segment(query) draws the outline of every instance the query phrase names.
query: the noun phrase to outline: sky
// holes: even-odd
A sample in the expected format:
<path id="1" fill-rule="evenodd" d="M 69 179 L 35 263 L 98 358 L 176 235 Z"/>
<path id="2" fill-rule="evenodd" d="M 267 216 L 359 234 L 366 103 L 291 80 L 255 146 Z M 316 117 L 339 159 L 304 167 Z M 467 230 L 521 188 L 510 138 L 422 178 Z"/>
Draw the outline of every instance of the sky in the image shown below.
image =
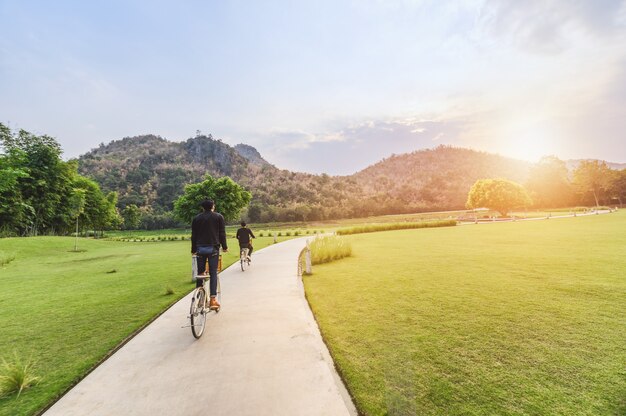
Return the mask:
<path id="1" fill-rule="evenodd" d="M 245 143 L 256 147 L 266 160 L 281 168 L 315 173 L 350 174 L 391 155 L 444 145 L 466 147 L 532 161 L 549 154 L 564 159 L 594 158 L 626 163 L 626 0 L 471 0 L 449 1 L 404 0 L 230 1 L 154 0 L 66 1 L 0 0 L 0 123 L 55 137 L 63 147 L 65 158 L 76 157 L 103 143 L 135 135 L 156 134 L 174 142 L 194 137 L 198 130 L 230 144 Z"/>

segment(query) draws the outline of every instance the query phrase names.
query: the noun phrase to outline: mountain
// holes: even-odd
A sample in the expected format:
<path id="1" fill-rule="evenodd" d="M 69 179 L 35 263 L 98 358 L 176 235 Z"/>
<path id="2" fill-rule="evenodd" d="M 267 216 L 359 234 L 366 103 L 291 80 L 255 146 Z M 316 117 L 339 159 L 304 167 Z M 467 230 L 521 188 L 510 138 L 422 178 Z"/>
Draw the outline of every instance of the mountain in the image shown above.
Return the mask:
<path id="1" fill-rule="evenodd" d="M 92 150 L 78 158 L 79 172 L 97 181 L 104 191 L 118 191 L 120 209 L 129 204 L 135 204 L 141 208 L 147 223 L 169 224 L 174 200 L 182 194 L 185 184 L 200 182 L 206 173 L 214 177 L 229 176 L 252 192 L 253 198 L 246 217 L 255 222 L 312 220 L 450 209 L 463 209 L 470 187 L 479 178 L 501 177 L 523 183 L 532 164 L 492 154 L 467 149 L 444 146 L 401 155 L 395 155 L 352 175 L 344 176 L 315 175 L 279 169 L 265 160 L 254 147 L 244 144 L 232 147 L 210 136 L 199 135 L 182 142 L 171 142 L 159 136 L 145 135 L 117 140 Z"/>
<path id="2" fill-rule="evenodd" d="M 261 155 L 256 148 L 246 144 L 241 144 L 234 145 L 234 150 L 241 156 L 248 160 L 251 163 L 259 166 L 270 165 Z"/>
<path id="3" fill-rule="evenodd" d="M 600 161 L 596 159 L 571 159 L 566 161 L 566 165 L 570 171 L 572 171 L 576 169 L 581 162 L 586 161 Z M 604 161 L 609 168 L 615 170 L 619 170 L 626 169 L 626 163 L 618 163 L 608 162 Z"/>
<path id="4" fill-rule="evenodd" d="M 171 142 L 153 134 L 116 140 L 92 150 L 78 159 L 80 173 L 97 181 L 104 191 L 118 191 L 120 208 L 132 203 L 141 207 L 145 214 L 155 215 L 167 213 L 173 208 L 173 201 L 182 194 L 185 184 L 199 182 L 207 174 L 215 177 L 228 176 L 253 192 L 253 202 L 249 213 L 258 213 L 256 220 L 299 220 L 325 217 L 329 215 L 337 216 L 346 211 L 346 204 L 354 198 L 345 198 L 344 186 L 356 186 L 352 181 L 343 178 L 292 172 L 279 169 L 265 161 L 254 147 L 247 145 L 239 145 L 234 148 L 210 136 L 200 135 L 183 142 Z M 327 203 L 330 207 L 323 207 Z"/>
<path id="5" fill-rule="evenodd" d="M 440 146 L 433 149 L 422 150 L 387 158 L 355 174 L 356 183 L 362 187 L 366 195 L 394 195 L 406 204 L 412 206 L 423 206 L 423 209 L 464 209 L 469 189 L 477 179 L 488 178 L 503 178 L 522 183 L 526 182 L 531 167 L 531 163 L 484 152 L 447 146 Z"/>

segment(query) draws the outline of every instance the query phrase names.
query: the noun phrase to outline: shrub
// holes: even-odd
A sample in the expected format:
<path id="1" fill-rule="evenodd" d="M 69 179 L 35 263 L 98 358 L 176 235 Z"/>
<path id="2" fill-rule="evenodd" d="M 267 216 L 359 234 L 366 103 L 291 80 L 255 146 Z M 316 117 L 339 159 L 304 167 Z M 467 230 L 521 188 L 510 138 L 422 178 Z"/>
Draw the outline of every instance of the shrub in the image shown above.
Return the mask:
<path id="1" fill-rule="evenodd" d="M 391 223 L 379 224 L 368 224 L 341 229 L 336 232 L 339 235 L 346 235 L 364 233 L 407 229 L 430 228 L 454 226 L 457 224 L 456 220 L 439 220 L 441 221 L 419 222 Z"/>
<path id="2" fill-rule="evenodd" d="M 175 290 L 170 286 L 167 286 L 165 290 L 165 295 L 171 295 L 175 294 Z"/>
<path id="3" fill-rule="evenodd" d="M 259 237 L 263 237 L 264 235 L 263 231 L 261 231 L 258 233 Z"/>
<path id="4" fill-rule="evenodd" d="M 277 234 L 278 237 L 282 236 L 282 232 L 280 230 Z"/>
<path id="5" fill-rule="evenodd" d="M 324 236 L 322 237 L 317 237 L 310 243 L 311 257 L 311 262 L 313 265 L 326 263 L 346 257 L 352 256 L 352 248 L 350 243 L 344 238 L 336 236 Z"/>
<path id="6" fill-rule="evenodd" d="M 285 234 L 287 236 L 291 236 L 292 232 L 291 234 L 291 231 L 286 231 Z"/>
<path id="7" fill-rule="evenodd" d="M 0 397 L 2 397 L 17 393 L 18 398 L 22 391 L 36 384 L 40 379 L 40 377 L 36 376 L 33 371 L 33 363 L 29 361 L 24 362 L 15 354 L 13 362 L 8 362 L 4 359 L 2 359 L 2 368 L 0 378 Z"/>

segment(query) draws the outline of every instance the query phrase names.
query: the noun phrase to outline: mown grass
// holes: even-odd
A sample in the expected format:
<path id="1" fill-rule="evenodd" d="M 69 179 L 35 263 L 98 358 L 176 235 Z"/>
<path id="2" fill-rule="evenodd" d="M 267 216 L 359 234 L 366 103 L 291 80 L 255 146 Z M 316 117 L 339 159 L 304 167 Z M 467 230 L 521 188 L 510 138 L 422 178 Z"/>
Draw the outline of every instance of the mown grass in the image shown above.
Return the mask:
<path id="1" fill-rule="evenodd" d="M 18 398 L 15 393 L 0 400 L 0 416 L 34 414 L 83 377 L 94 365 L 128 336 L 166 308 L 192 290 L 190 241 L 178 241 L 139 244 L 81 238 L 80 245 L 84 252 L 70 252 L 74 246 L 74 239 L 69 237 L 0 238 L 0 251 L 15 253 L 15 260 L 0 269 L 0 357 L 10 362 L 15 351 L 36 363 L 36 376 L 41 377 L 37 384 L 22 392 Z M 238 246 L 235 240 L 229 239 L 230 251 L 223 256 L 224 267 L 238 260 Z M 257 238 L 254 242 L 256 250 L 273 243 L 274 238 Z M 181 330 L 181 337 L 190 335 Z"/>
<path id="2" fill-rule="evenodd" d="M 313 275 L 304 277 L 307 296 L 336 363 L 361 413 L 368 415 L 457 415 L 466 414 L 609 415 L 626 414 L 626 211 L 605 215 L 553 220 L 480 225 L 356 235 L 350 237 L 356 254 L 339 262 L 318 265 Z"/>
<path id="3" fill-rule="evenodd" d="M 457 225 L 457 220 L 439 220 L 437 221 L 413 222 L 391 223 L 367 224 L 340 229 L 336 231 L 336 235 L 346 235 L 385 231 L 427 228 L 448 227 Z"/>

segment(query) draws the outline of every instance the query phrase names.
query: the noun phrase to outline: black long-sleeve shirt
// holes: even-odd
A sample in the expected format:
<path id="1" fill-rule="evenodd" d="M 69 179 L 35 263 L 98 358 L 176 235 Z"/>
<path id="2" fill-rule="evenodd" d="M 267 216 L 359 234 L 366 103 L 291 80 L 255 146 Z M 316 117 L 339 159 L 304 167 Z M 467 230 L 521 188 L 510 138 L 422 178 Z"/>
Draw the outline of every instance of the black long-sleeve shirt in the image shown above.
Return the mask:
<path id="1" fill-rule="evenodd" d="M 205 211 L 194 218 L 192 222 L 192 231 L 191 240 L 192 244 L 191 251 L 193 253 L 197 252 L 198 245 L 208 245 L 217 246 L 221 245 L 222 249 L 227 250 L 227 246 L 225 228 L 225 221 L 222 215 L 218 213 L 209 211 Z"/>
<path id="2" fill-rule="evenodd" d="M 249 228 L 243 227 L 239 228 L 236 234 L 236 237 L 239 241 L 240 246 L 245 246 L 249 245 L 250 241 L 250 237 L 255 238 L 256 238 L 253 233 Z"/>

